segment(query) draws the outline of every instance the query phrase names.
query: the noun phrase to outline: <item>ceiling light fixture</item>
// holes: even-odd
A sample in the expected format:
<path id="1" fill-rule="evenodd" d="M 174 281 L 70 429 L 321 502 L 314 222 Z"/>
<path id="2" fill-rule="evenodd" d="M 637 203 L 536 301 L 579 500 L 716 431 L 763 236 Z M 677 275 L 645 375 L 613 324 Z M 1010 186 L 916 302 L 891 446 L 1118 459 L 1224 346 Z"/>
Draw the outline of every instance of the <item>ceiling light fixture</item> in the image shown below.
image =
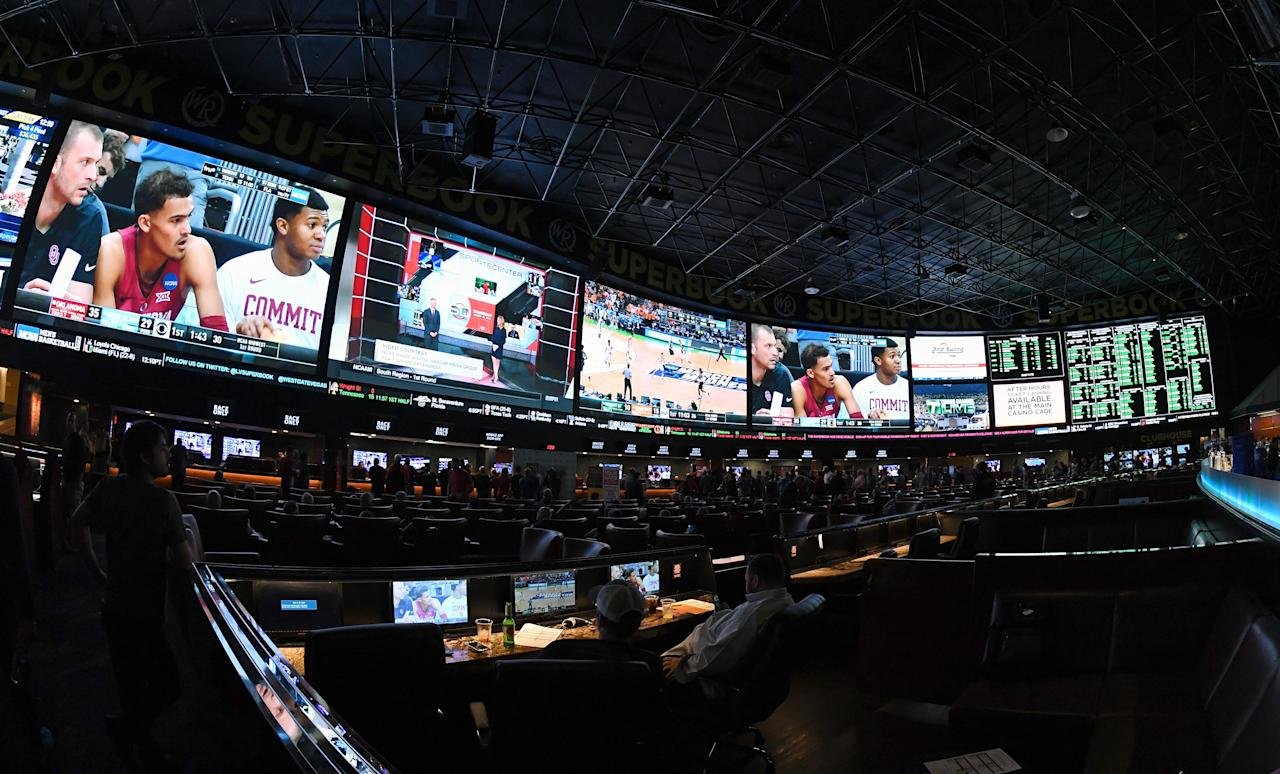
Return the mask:
<path id="1" fill-rule="evenodd" d="M 1179 227 L 1174 233 L 1174 237 L 1175 241 L 1181 241 L 1186 239 L 1190 235 L 1187 229 L 1183 227 Z"/>
<path id="2" fill-rule="evenodd" d="M 1084 202 L 1073 204 L 1069 211 L 1072 218 L 1078 219 L 1082 219 L 1087 217 L 1091 214 L 1092 210 L 1090 205 Z"/>
<path id="3" fill-rule="evenodd" d="M 804 292 L 808 295 L 812 296 L 817 295 L 821 292 L 821 288 L 817 286 L 814 277 L 811 275 L 808 279 L 804 288 Z"/>
<path id="4" fill-rule="evenodd" d="M 1052 143 L 1060 143 L 1066 140 L 1069 136 L 1069 130 L 1062 126 L 1053 126 L 1047 130 L 1045 134 L 1046 140 Z"/>

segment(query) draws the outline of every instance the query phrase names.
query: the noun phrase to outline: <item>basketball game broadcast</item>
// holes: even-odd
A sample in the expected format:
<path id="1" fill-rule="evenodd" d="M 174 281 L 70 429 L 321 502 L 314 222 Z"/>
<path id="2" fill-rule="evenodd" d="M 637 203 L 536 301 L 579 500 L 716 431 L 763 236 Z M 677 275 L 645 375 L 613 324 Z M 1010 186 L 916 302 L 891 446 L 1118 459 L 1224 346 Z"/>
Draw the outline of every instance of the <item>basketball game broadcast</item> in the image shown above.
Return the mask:
<path id="1" fill-rule="evenodd" d="M 579 391 L 579 408 L 635 417 L 714 422 L 745 422 L 747 400 L 746 377 L 745 325 L 741 321 L 725 319 L 644 298 L 588 280 L 584 293 L 583 360 Z"/>

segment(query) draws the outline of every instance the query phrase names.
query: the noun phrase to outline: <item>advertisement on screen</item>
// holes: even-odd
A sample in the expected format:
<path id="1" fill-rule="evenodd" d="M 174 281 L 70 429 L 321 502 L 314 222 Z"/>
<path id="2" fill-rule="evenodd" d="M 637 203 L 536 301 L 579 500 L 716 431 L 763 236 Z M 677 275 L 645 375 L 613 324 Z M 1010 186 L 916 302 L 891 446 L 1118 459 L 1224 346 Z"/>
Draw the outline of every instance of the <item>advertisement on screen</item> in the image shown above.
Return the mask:
<path id="1" fill-rule="evenodd" d="M 914 432 L 959 432 L 991 429 L 987 386 L 986 382 L 946 383 L 923 383 L 917 382 L 912 385 L 914 408 Z"/>
<path id="2" fill-rule="evenodd" d="M 15 268 L 19 280 L 14 317 L 70 334 L 90 334 L 127 345 L 115 348 L 93 339 L 79 349 L 154 364 L 238 374 L 231 364 L 307 373 L 317 361 L 332 259 L 345 203 L 341 197 L 232 161 L 90 123 L 72 120 L 52 161 L 45 166 L 46 181 L 39 206 L 40 218 Z M 41 330 L 19 330 L 19 338 L 46 339 Z M 124 156 L 115 154 L 118 143 L 124 142 Z"/>
<path id="3" fill-rule="evenodd" d="M 987 378 L 987 361 L 985 341 L 981 335 L 973 336 L 913 336 L 910 342 L 913 363 L 913 377 L 918 381 L 942 381 L 983 380 Z"/>
<path id="4" fill-rule="evenodd" d="M 423 392 L 422 405 L 448 398 L 566 412 L 571 411 L 579 277 L 444 229 L 433 223 L 367 204 L 361 206 L 339 287 L 330 357 L 330 377 Z"/>
<path id="5" fill-rule="evenodd" d="M 901 333 L 829 332 L 777 327 L 752 323 L 749 332 L 750 408 L 754 423 L 811 428 L 907 429 L 910 415 L 910 386 L 906 335 Z"/>
<path id="6" fill-rule="evenodd" d="M 1059 380 L 1036 382 L 998 383 L 992 385 L 995 424 L 999 428 L 1063 425 L 1066 421 L 1066 401 L 1063 383 Z"/>
<path id="7" fill-rule="evenodd" d="M 49 149 L 49 140 L 57 124 L 55 120 L 28 112 L 0 107 L 0 183 L 0 292 L 12 264 L 13 247 L 27 213 L 36 213 L 30 207 L 33 189 L 39 170 L 44 163 Z M 102 164 L 106 154 L 98 160 Z"/>
<path id="8" fill-rule="evenodd" d="M 591 281 L 586 283 L 582 349 L 584 359 L 577 399 L 582 410 L 649 418 L 724 423 L 745 423 L 747 389 L 745 377 L 744 323 L 650 300 Z"/>
<path id="9" fill-rule="evenodd" d="M 466 581 L 458 579 L 440 579 L 415 581 L 395 581 L 391 582 L 392 596 L 393 620 L 396 624 L 410 623 L 432 623 L 440 625 L 466 622 L 470 621 Z"/>

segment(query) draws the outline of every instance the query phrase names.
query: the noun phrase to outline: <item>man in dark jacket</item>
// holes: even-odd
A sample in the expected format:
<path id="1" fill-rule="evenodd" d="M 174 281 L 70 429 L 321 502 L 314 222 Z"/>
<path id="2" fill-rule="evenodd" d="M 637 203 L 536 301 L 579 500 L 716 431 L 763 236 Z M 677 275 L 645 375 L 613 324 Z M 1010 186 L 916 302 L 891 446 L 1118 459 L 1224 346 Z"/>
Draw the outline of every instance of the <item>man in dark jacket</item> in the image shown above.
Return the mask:
<path id="1" fill-rule="evenodd" d="M 382 496 L 385 490 L 386 476 L 386 470 L 382 465 L 379 459 L 375 457 L 372 465 L 368 472 L 368 476 L 371 484 L 371 491 L 374 498 L 378 498 Z"/>

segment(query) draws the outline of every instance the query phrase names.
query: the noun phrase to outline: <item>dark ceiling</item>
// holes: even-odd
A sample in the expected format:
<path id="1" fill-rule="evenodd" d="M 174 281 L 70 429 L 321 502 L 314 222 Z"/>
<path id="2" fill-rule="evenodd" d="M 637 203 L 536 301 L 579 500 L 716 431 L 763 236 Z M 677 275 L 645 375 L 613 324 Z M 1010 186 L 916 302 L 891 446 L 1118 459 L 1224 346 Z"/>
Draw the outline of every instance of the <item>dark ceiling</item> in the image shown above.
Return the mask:
<path id="1" fill-rule="evenodd" d="M 329 120 L 342 136 L 398 149 L 406 169 L 430 156 L 458 162 L 463 125 L 480 109 L 498 119 L 494 158 L 479 171 L 457 165 L 477 190 L 546 203 L 596 235 L 664 256 L 728 289 L 760 295 L 814 284 L 824 295 L 921 313 L 948 307 L 1005 317 L 1035 307 L 1034 295 L 1044 291 L 1058 310 L 1107 294 L 1143 290 L 1201 298 L 1231 310 L 1268 305 L 1280 289 L 1280 5 L 1274 0 L 1055 2 L 1048 0 L 887 2 L 868 0 L 553 0 L 544 3 L 491 0 L 242 0 L 42 0 L 0 3 L 2 31 L 55 44 L 54 59 L 113 49 L 128 60 L 178 68 L 241 97 L 274 101 Z M 458 132 L 452 140 L 422 134 L 423 112 L 436 103 L 455 111 Z"/>

